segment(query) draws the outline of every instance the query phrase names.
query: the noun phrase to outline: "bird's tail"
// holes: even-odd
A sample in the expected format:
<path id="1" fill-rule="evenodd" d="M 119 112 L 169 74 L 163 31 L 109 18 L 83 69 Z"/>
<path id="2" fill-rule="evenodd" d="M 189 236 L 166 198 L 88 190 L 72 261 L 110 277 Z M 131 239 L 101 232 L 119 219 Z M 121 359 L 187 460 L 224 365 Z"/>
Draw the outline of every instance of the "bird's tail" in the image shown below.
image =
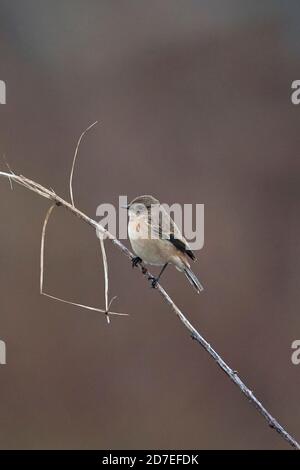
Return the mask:
<path id="1" fill-rule="evenodd" d="M 186 267 L 184 270 L 184 272 L 186 276 L 189 281 L 193 286 L 197 292 L 198 293 L 199 293 L 204 290 L 203 286 L 197 278 L 195 274 L 192 272 L 190 268 Z"/>

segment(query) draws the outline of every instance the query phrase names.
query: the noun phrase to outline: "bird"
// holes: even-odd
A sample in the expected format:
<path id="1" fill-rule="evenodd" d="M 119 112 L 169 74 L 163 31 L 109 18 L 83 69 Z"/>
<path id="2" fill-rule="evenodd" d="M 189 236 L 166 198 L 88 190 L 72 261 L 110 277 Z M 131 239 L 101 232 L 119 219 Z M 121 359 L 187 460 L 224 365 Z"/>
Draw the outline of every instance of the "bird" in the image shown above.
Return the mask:
<path id="1" fill-rule="evenodd" d="M 197 261 L 194 254 L 178 228 L 158 199 L 150 195 L 143 195 L 135 198 L 128 205 L 124 206 L 127 209 L 129 218 L 128 225 L 128 235 L 133 250 L 136 256 L 132 260 L 132 266 L 134 267 L 143 262 L 152 265 L 163 266 L 157 277 L 149 276 L 153 287 L 156 287 L 164 271 L 169 264 L 173 264 L 178 270 L 183 272 L 198 294 L 203 290 L 203 286 L 191 269 L 190 266 L 190 260 Z"/>

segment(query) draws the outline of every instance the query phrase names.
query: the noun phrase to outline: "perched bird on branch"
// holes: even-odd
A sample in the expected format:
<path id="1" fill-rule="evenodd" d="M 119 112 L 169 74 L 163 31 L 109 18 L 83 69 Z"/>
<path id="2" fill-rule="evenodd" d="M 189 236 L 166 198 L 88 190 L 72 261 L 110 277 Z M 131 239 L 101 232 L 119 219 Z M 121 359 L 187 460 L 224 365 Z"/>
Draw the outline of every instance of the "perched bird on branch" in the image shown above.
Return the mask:
<path id="1" fill-rule="evenodd" d="M 204 288 L 190 268 L 189 260 L 196 260 L 195 256 L 179 229 L 159 201 L 152 196 L 148 195 L 144 195 L 135 198 L 131 203 L 125 206 L 129 213 L 128 233 L 132 248 L 136 255 L 132 262 L 134 266 L 143 261 L 143 262 L 163 267 L 157 277 L 151 277 L 152 286 L 155 287 L 165 269 L 169 264 L 173 264 L 178 270 L 183 272 L 198 293 Z"/>

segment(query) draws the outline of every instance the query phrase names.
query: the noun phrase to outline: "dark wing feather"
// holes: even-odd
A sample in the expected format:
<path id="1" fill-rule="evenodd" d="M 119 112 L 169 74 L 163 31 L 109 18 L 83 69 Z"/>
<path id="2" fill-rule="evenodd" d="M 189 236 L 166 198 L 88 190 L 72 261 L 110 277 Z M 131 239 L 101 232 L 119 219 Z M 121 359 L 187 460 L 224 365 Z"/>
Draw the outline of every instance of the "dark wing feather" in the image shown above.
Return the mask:
<path id="1" fill-rule="evenodd" d="M 187 243 L 176 225 L 169 215 L 161 205 L 160 207 L 150 213 L 148 211 L 148 225 L 150 233 L 166 240 L 170 242 L 181 252 L 187 254 L 193 261 L 197 259 Z"/>
<path id="2" fill-rule="evenodd" d="M 181 240 L 177 238 L 175 238 L 173 234 L 170 234 L 170 238 L 169 239 L 172 244 L 180 251 L 187 254 L 192 260 L 195 260 L 195 256 L 193 252 L 189 249 L 187 249 L 186 244 Z"/>

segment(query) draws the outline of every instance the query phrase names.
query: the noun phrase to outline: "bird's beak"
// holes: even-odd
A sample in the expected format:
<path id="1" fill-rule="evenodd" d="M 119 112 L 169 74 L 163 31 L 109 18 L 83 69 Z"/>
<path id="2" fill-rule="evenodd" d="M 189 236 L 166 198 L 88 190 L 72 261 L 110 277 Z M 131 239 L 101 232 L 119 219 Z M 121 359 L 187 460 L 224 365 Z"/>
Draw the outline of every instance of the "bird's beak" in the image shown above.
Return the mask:
<path id="1" fill-rule="evenodd" d="M 127 210 L 128 210 L 130 206 L 129 207 L 129 203 L 128 205 L 122 205 L 121 208 L 123 208 Z"/>

